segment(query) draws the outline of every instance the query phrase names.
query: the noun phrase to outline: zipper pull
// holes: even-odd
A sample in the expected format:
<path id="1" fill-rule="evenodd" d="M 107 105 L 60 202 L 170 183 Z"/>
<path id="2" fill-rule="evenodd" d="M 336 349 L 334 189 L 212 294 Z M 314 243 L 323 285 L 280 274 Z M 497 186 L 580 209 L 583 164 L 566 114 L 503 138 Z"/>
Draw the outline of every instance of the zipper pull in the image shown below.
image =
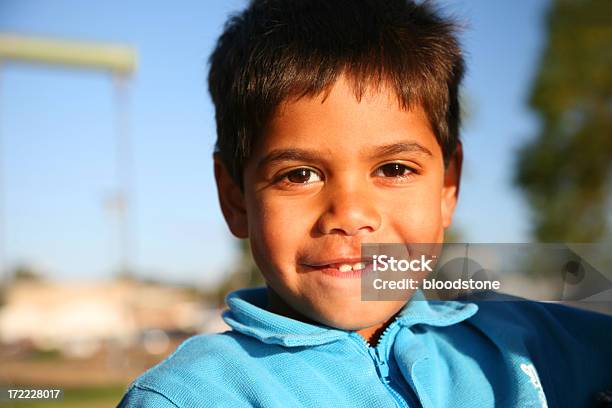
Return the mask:
<path id="1" fill-rule="evenodd" d="M 375 348 L 370 347 L 369 352 L 376 364 L 377 371 L 380 377 L 386 382 L 389 374 L 389 369 L 386 361 L 380 357 L 379 350 Z"/>

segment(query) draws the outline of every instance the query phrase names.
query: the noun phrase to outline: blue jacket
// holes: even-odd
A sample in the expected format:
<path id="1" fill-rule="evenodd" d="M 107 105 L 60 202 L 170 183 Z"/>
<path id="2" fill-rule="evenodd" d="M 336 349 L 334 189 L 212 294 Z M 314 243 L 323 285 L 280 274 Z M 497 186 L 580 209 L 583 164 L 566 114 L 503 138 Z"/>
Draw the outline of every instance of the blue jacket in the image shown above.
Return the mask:
<path id="1" fill-rule="evenodd" d="M 595 392 L 612 388 L 612 317 L 559 305 L 526 301 L 494 301 L 475 303 L 451 301 L 410 301 L 383 333 L 376 347 L 370 347 L 358 333 L 305 323 L 265 311 L 266 288 L 233 291 L 227 298 L 229 309 L 222 317 L 233 330 L 222 333 L 194 336 L 182 343 L 171 356 L 142 375 L 130 386 L 119 407 L 327 407 L 580 407 L 595 406 Z"/>

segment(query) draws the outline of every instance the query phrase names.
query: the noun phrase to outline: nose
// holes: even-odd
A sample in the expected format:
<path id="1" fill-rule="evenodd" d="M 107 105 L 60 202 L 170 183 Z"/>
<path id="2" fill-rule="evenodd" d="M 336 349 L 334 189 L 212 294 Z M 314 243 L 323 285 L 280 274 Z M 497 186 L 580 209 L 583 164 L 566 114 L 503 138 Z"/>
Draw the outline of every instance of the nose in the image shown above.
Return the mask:
<path id="1" fill-rule="evenodd" d="M 381 218 L 376 206 L 376 201 L 372 193 L 357 183 L 346 183 L 335 188 L 328 186 L 328 190 L 325 196 L 325 210 L 318 220 L 318 229 L 323 234 L 332 234 L 336 233 L 351 236 L 366 233 L 374 232 L 380 228 Z"/>

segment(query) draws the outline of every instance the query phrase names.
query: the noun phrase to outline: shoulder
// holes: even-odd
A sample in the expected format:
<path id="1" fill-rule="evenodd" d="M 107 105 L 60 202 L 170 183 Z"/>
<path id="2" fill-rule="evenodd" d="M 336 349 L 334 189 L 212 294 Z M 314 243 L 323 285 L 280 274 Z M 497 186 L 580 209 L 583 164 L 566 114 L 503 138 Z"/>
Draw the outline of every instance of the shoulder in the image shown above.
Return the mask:
<path id="1" fill-rule="evenodd" d="M 225 401 L 229 404 L 240 405 L 236 400 L 237 394 L 233 391 L 233 379 L 240 378 L 240 372 L 244 374 L 245 368 L 254 363 L 253 355 L 262 347 L 262 343 L 235 332 L 229 331 L 224 333 L 193 336 L 185 341 L 166 359 L 137 378 L 131 385 L 119 406 L 124 407 L 143 407 L 147 408 L 170 407 L 198 407 L 219 406 L 219 401 Z"/>
<path id="2" fill-rule="evenodd" d="M 186 340 L 168 357 L 161 363 L 149 370 L 141 377 L 141 381 L 150 381 L 157 377 L 161 374 L 210 371 L 216 368 L 227 368 L 228 361 L 249 357 L 249 350 L 261 347 L 261 343 L 249 337 L 233 331 L 228 331 L 223 333 L 195 335 Z"/>
<path id="3" fill-rule="evenodd" d="M 548 395 L 558 401 L 570 400 L 578 398 L 583 402 L 593 397 L 594 393 L 608 389 L 612 386 L 612 316 L 558 303 L 531 301 L 519 298 L 503 296 L 505 298 L 476 302 L 480 309 L 468 321 L 496 343 L 500 350 L 505 350 L 522 358 L 528 357 L 537 368 Z M 583 406 L 582 402 L 572 406 Z"/>
<path id="4" fill-rule="evenodd" d="M 585 373 L 581 379 L 575 381 L 576 386 L 582 381 L 591 385 L 601 381 L 601 387 L 609 387 L 612 383 L 612 316 L 558 303 L 530 301 L 525 299 L 508 297 L 504 300 L 483 301 L 478 302 L 479 310 L 469 321 L 501 346 L 516 350 L 522 349 L 549 371 L 551 376 L 559 379 L 574 375 L 579 372 Z"/>

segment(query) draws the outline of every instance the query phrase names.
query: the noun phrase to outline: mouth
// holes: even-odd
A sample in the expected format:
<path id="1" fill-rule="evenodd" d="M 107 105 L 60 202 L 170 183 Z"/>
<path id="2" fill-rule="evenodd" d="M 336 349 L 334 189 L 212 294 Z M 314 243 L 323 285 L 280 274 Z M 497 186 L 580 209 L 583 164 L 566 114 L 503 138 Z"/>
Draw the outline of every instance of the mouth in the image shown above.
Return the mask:
<path id="1" fill-rule="evenodd" d="M 362 274 L 366 273 L 372 270 L 373 263 L 372 259 L 366 258 L 346 258 L 344 259 L 337 259 L 326 261 L 314 262 L 307 264 L 302 264 L 307 268 L 314 271 L 318 271 L 324 274 L 340 278 L 358 278 L 362 276 Z"/>

